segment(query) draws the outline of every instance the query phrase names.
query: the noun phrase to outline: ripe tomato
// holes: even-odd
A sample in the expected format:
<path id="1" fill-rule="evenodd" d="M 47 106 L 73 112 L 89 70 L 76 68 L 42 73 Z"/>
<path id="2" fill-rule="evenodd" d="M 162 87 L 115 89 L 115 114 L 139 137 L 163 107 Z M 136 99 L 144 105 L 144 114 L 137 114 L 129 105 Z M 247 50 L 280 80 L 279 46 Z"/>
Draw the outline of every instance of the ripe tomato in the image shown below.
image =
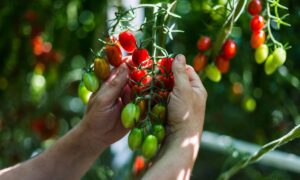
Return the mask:
<path id="1" fill-rule="evenodd" d="M 207 63 L 207 58 L 205 54 L 199 53 L 194 57 L 193 62 L 193 66 L 196 72 L 201 72 L 199 71 L 203 70 Z"/>
<path id="2" fill-rule="evenodd" d="M 228 59 L 227 59 L 222 56 L 218 56 L 216 60 L 216 65 L 217 67 L 221 73 L 227 73 L 230 67 L 230 63 Z"/>
<path id="3" fill-rule="evenodd" d="M 80 99 L 81 99 L 84 104 L 87 104 L 92 93 L 92 92 L 89 91 L 85 86 L 83 82 L 80 82 L 79 86 L 78 87 L 78 95 Z"/>
<path id="4" fill-rule="evenodd" d="M 106 45 L 106 55 L 109 62 L 112 66 L 118 67 L 122 62 L 122 53 L 120 48 L 119 45 L 115 44 L 113 45 Z"/>
<path id="5" fill-rule="evenodd" d="M 161 75 L 157 75 L 155 79 L 156 81 L 155 80 L 155 85 L 158 87 L 163 88 L 167 90 L 172 90 L 172 89 L 174 86 L 174 78 L 173 74 L 168 75 L 170 76 Z"/>
<path id="6" fill-rule="evenodd" d="M 156 104 L 152 109 L 151 114 L 151 119 L 155 122 L 164 123 L 166 119 L 166 106 L 160 103 Z"/>
<path id="7" fill-rule="evenodd" d="M 262 30 L 264 26 L 265 21 L 263 17 L 259 15 L 255 15 L 257 16 L 254 16 L 250 22 L 250 27 L 253 32 Z"/>
<path id="8" fill-rule="evenodd" d="M 151 59 L 149 59 L 144 61 L 140 64 L 140 67 L 143 69 L 152 69 L 153 65 L 153 60 Z"/>
<path id="9" fill-rule="evenodd" d="M 139 175 L 139 174 L 145 167 L 145 161 L 143 157 L 141 156 L 137 156 L 135 159 L 133 166 L 133 171 L 134 175 L 137 175 L 135 176 Z"/>
<path id="10" fill-rule="evenodd" d="M 138 48 L 140 49 L 135 49 L 132 55 L 132 59 L 133 61 L 136 65 L 140 65 L 143 62 L 151 58 L 147 50 L 142 48 Z"/>
<path id="11" fill-rule="evenodd" d="M 102 80 L 106 80 L 110 75 L 110 67 L 108 62 L 104 59 L 100 58 L 96 58 L 94 61 L 94 71 L 98 78 Z"/>
<path id="12" fill-rule="evenodd" d="M 129 85 L 139 84 L 143 84 L 145 85 L 149 82 L 149 76 L 150 78 L 151 81 L 151 78 L 148 74 L 147 70 L 141 69 L 136 69 L 132 71 L 129 76 L 130 80 Z"/>
<path id="13" fill-rule="evenodd" d="M 157 65 L 162 74 L 168 74 L 172 72 L 172 62 L 175 60 L 172 58 L 163 58 L 159 60 L 158 59 Z"/>
<path id="14" fill-rule="evenodd" d="M 278 66 L 282 66 L 286 60 L 286 52 L 284 48 L 280 47 L 278 49 L 277 47 L 273 53 L 273 57 L 274 59 L 273 58 L 274 64 L 275 62 Z"/>
<path id="15" fill-rule="evenodd" d="M 257 48 L 255 52 L 255 59 L 258 64 L 260 64 L 264 62 L 267 58 L 269 54 L 269 50 L 267 45 L 265 44 L 263 44 Z"/>
<path id="16" fill-rule="evenodd" d="M 248 11 L 252 16 L 260 14 L 262 10 L 262 5 L 260 0 L 253 0 L 249 3 L 248 7 Z"/>
<path id="17" fill-rule="evenodd" d="M 85 72 L 84 76 L 83 77 L 83 81 L 85 86 L 88 90 L 92 92 L 96 92 L 98 89 L 100 85 L 100 82 L 94 72 Z"/>
<path id="18" fill-rule="evenodd" d="M 157 139 L 160 144 L 163 140 L 165 136 L 165 129 L 163 125 L 157 124 L 158 125 L 154 125 L 153 128 L 153 135 L 156 136 Z"/>
<path id="19" fill-rule="evenodd" d="M 142 145 L 142 153 L 145 158 L 149 159 L 153 157 L 156 153 L 158 148 L 158 142 L 157 138 L 153 135 L 147 135 Z"/>
<path id="20" fill-rule="evenodd" d="M 126 63 L 126 64 L 130 71 L 131 69 L 131 71 L 137 68 L 137 66 L 132 60 L 132 56 L 130 55 L 131 56 L 126 56 L 122 58 L 122 62 L 125 63 Z"/>
<path id="21" fill-rule="evenodd" d="M 136 40 L 132 32 L 128 30 L 126 31 L 124 31 L 119 34 L 119 41 L 121 45 L 126 52 L 131 53 L 136 49 Z"/>
<path id="22" fill-rule="evenodd" d="M 199 38 L 197 42 L 197 46 L 200 51 L 207 51 L 211 46 L 211 38 L 207 36 L 203 36 Z"/>
<path id="23" fill-rule="evenodd" d="M 265 32 L 263 31 L 256 31 L 258 32 L 253 32 L 251 39 L 251 47 L 255 49 L 259 47 L 260 45 L 264 44 L 266 36 L 265 37 Z"/>
<path id="24" fill-rule="evenodd" d="M 222 47 L 222 53 L 224 57 L 228 59 L 232 59 L 236 54 L 237 49 L 237 45 L 234 40 L 230 39 L 226 40 Z"/>
<path id="25" fill-rule="evenodd" d="M 132 151 L 137 150 L 141 145 L 142 144 L 143 134 L 142 130 L 138 128 L 133 128 L 135 129 L 132 129 L 128 137 L 128 144 L 129 146 Z"/>
<path id="26" fill-rule="evenodd" d="M 121 121 L 124 127 L 127 128 L 132 128 L 135 124 L 135 123 L 139 121 L 140 117 L 140 110 L 138 106 L 136 104 L 132 103 L 128 103 L 123 109 L 121 113 Z"/>
<path id="27" fill-rule="evenodd" d="M 221 72 L 219 71 L 217 67 L 211 64 L 209 66 L 208 64 L 205 70 L 205 73 L 208 78 L 212 81 L 215 82 L 219 82 L 221 80 L 222 76 Z"/>

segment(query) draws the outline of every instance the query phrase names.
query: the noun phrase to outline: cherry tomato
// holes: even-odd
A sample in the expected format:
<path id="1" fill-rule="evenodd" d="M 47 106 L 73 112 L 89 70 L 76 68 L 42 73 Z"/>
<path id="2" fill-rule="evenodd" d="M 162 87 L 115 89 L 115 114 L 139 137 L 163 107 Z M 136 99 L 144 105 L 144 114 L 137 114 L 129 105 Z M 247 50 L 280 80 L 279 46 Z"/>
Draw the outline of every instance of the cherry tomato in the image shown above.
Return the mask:
<path id="1" fill-rule="evenodd" d="M 151 118 L 153 121 L 161 123 L 164 123 L 166 119 L 166 106 L 160 103 L 156 104 L 152 109 L 151 114 L 152 115 Z"/>
<path id="2" fill-rule="evenodd" d="M 104 59 L 100 58 L 96 58 L 94 61 L 94 69 L 95 73 L 99 79 L 104 80 L 106 80 L 110 75 L 110 67 L 108 62 Z"/>
<path id="3" fill-rule="evenodd" d="M 205 54 L 199 53 L 194 57 L 193 62 L 193 66 L 196 72 L 201 72 L 199 71 L 203 70 L 207 63 L 207 59 L 206 61 L 207 58 Z"/>
<path id="4" fill-rule="evenodd" d="M 160 59 L 157 63 L 158 67 L 160 70 L 162 74 L 168 74 L 172 72 L 172 62 L 175 60 L 172 58 L 164 58 Z"/>
<path id="5" fill-rule="evenodd" d="M 142 69 L 152 69 L 153 65 L 153 60 L 152 59 L 148 59 L 148 60 L 143 61 L 140 65 Z"/>
<path id="6" fill-rule="evenodd" d="M 257 15 L 261 13 L 262 9 L 262 5 L 260 0 L 253 0 L 249 3 L 248 7 L 248 11 L 251 15 L 255 16 L 253 15 Z"/>
<path id="7" fill-rule="evenodd" d="M 135 124 L 135 123 L 139 121 L 140 117 L 140 110 L 138 106 L 136 104 L 132 103 L 128 103 L 123 109 L 121 113 L 121 121 L 124 127 L 127 128 L 132 128 Z"/>
<path id="8" fill-rule="evenodd" d="M 274 62 L 274 57 L 272 53 L 271 56 L 270 54 L 266 61 L 264 68 L 266 74 L 269 75 L 273 74 L 277 68 L 278 67 L 276 62 Z"/>
<path id="9" fill-rule="evenodd" d="M 259 47 L 260 45 L 264 44 L 266 36 L 265 38 L 265 32 L 263 31 L 256 31 L 258 32 L 253 32 L 251 39 L 251 47 L 255 49 Z"/>
<path id="10" fill-rule="evenodd" d="M 218 69 L 215 65 L 210 64 L 206 66 L 205 72 L 206 76 L 212 81 L 215 82 L 219 82 L 221 80 L 222 76 L 221 72 Z"/>
<path id="11" fill-rule="evenodd" d="M 129 76 L 130 80 L 129 85 L 133 86 L 134 85 L 136 84 L 141 85 L 139 84 L 144 85 L 149 85 L 147 84 L 151 82 L 151 76 L 149 76 L 147 71 L 143 69 L 136 69 L 132 71 Z"/>
<path id="12" fill-rule="evenodd" d="M 211 38 L 207 36 L 202 36 L 197 42 L 197 46 L 200 51 L 207 51 L 211 46 Z"/>
<path id="13" fill-rule="evenodd" d="M 159 124 L 153 126 L 153 135 L 156 136 L 157 139 L 160 144 L 163 140 L 165 136 L 165 129 L 163 125 L 157 125 Z"/>
<path id="14" fill-rule="evenodd" d="M 126 31 L 124 31 L 119 34 L 119 41 L 121 45 L 126 52 L 131 53 L 136 49 L 136 40 L 132 32 L 128 30 Z"/>
<path id="15" fill-rule="evenodd" d="M 144 99 L 140 99 L 139 101 L 138 99 L 137 105 L 138 105 L 140 109 L 140 113 L 142 117 L 145 113 L 146 111 L 146 100 Z"/>
<path id="16" fill-rule="evenodd" d="M 137 156 L 135 159 L 134 163 L 133 164 L 133 171 L 134 175 L 138 175 L 140 172 L 141 171 L 145 168 L 145 161 L 143 157 L 141 156 Z"/>
<path id="17" fill-rule="evenodd" d="M 147 135 L 142 145 L 142 153 L 145 158 L 149 159 L 153 157 L 156 153 L 158 148 L 158 142 L 157 138 L 153 135 Z"/>
<path id="18" fill-rule="evenodd" d="M 237 49 L 237 45 L 234 40 L 230 39 L 226 40 L 222 47 L 222 53 L 224 57 L 228 59 L 232 59 L 236 54 Z"/>
<path id="19" fill-rule="evenodd" d="M 133 61 L 136 65 L 140 65 L 143 62 L 151 58 L 147 50 L 142 48 L 138 48 L 140 49 L 135 49 L 132 55 L 132 59 Z"/>
<path id="20" fill-rule="evenodd" d="M 85 74 L 84 72 L 83 81 L 85 86 L 88 90 L 92 92 L 96 92 L 98 89 L 100 85 L 100 82 L 94 72 L 86 72 Z"/>
<path id="21" fill-rule="evenodd" d="M 173 74 L 168 75 L 170 76 L 161 75 L 157 75 L 156 78 L 155 85 L 158 87 L 163 88 L 168 90 L 172 90 L 174 86 L 174 78 Z"/>
<path id="22" fill-rule="evenodd" d="M 216 60 L 216 65 L 217 67 L 221 73 L 227 73 L 230 67 L 230 63 L 228 59 L 227 59 L 222 56 L 218 56 Z"/>
<path id="23" fill-rule="evenodd" d="M 113 45 L 106 45 L 106 55 L 109 62 L 112 66 L 118 67 L 122 62 L 122 53 L 120 48 L 119 45 L 115 44 Z"/>
<path id="24" fill-rule="evenodd" d="M 83 82 L 80 82 L 79 86 L 78 87 L 78 95 L 80 99 L 81 99 L 84 104 L 87 104 L 92 93 L 92 92 L 89 91 L 85 86 Z"/>
<path id="25" fill-rule="evenodd" d="M 260 64 L 264 62 L 267 58 L 269 54 L 269 49 L 267 45 L 265 44 L 263 44 L 257 48 L 255 52 L 255 59 L 258 64 Z"/>
<path id="26" fill-rule="evenodd" d="M 50 138 L 58 134 L 59 126 L 59 124 L 57 120 L 53 118 L 46 117 L 43 117 L 36 119 L 31 122 L 31 129 L 38 135 L 40 139 L 45 140 Z"/>
<path id="27" fill-rule="evenodd" d="M 137 150 L 141 145 L 142 144 L 143 134 L 142 130 L 138 128 L 133 128 L 135 129 L 132 129 L 128 137 L 128 144 L 129 146 L 132 151 Z"/>
<path id="28" fill-rule="evenodd" d="M 253 32 L 262 30 L 264 26 L 265 21 L 263 17 L 259 15 L 255 15 L 257 16 L 254 16 L 250 22 L 250 25 L 251 29 Z"/>
<path id="29" fill-rule="evenodd" d="M 130 71 L 131 69 L 131 71 L 137 68 L 137 66 L 132 60 L 132 56 L 130 55 L 131 56 L 126 56 L 122 58 L 122 62 L 125 63 L 126 63 L 126 64 Z"/>
<path id="30" fill-rule="evenodd" d="M 273 53 L 274 63 L 275 63 L 279 66 L 282 66 L 286 60 L 286 52 L 284 48 L 280 47 L 278 49 L 277 47 Z"/>

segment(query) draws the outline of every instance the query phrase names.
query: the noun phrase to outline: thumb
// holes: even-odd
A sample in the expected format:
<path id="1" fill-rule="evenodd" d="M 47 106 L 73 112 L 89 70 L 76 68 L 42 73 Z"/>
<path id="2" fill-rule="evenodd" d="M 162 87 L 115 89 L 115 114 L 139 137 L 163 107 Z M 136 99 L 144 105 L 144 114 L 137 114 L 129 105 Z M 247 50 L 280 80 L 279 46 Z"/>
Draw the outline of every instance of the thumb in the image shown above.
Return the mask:
<path id="1" fill-rule="evenodd" d="M 174 87 L 179 89 L 180 90 L 186 89 L 187 87 L 191 86 L 189 82 L 189 81 L 186 70 L 186 59 L 184 55 L 183 55 L 180 54 L 176 56 L 175 59 L 172 64 L 172 70 L 174 77 L 174 81 L 175 85 Z"/>

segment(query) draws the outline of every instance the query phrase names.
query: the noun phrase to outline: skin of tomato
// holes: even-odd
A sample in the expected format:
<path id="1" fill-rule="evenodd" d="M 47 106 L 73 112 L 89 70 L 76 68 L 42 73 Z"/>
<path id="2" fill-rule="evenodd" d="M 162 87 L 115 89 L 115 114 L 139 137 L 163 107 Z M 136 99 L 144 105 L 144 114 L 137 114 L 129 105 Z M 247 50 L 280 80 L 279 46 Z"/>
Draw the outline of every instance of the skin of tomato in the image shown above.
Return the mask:
<path id="1" fill-rule="evenodd" d="M 113 45 L 106 45 L 106 55 L 109 62 L 112 66 L 117 67 L 121 64 L 122 64 L 122 53 L 120 48 L 119 45 L 115 44 Z"/>
<path id="2" fill-rule="evenodd" d="M 151 58 L 150 57 L 150 56 L 147 50 L 143 48 L 138 48 L 136 49 L 135 49 L 132 55 L 132 59 L 133 61 L 136 65 L 140 65 L 143 62 Z"/>
<path id="3" fill-rule="evenodd" d="M 130 148 L 132 151 L 136 150 L 141 146 L 143 138 L 143 134 L 142 130 L 138 128 L 133 128 L 135 129 L 132 129 L 128 137 L 128 144 Z"/>
<path id="4" fill-rule="evenodd" d="M 264 26 L 264 23 L 265 21 L 263 17 L 259 15 L 255 15 L 257 16 L 254 16 L 250 22 L 250 27 L 253 32 L 262 30 Z"/>
<path id="5" fill-rule="evenodd" d="M 160 144 L 163 140 L 165 136 L 165 129 L 163 125 L 157 124 L 158 125 L 154 125 L 153 128 L 153 135 L 156 136 L 157 139 Z"/>
<path id="6" fill-rule="evenodd" d="M 211 81 L 216 82 L 220 82 L 221 78 L 222 78 L 222 74 L 221 73 L 217 67 L 211 64 L 208 64 L 205 70 L 206 77 L 207 76 Z"/>
<path id="7" fill-rule="evenodd" d="M 140 67 L 143 69 L 152 69 L 153 65 L 153 60 L 151 59 L 149 59 L 144 61 L 140 64 Z"/>
<path id="8" fill-rule="evenodd" d="M 267 58 L 269 54 L 269 50 L 267 45 L 265 44 L 263 44 L 257 48 L 255 52 L 255 59 L 258 64 L 262 64 Z"/>
<path id="9" fill-rule="evenodd" d="M 166 106 L 160 103 L 156 104 L 152 109 L 151 114 L 151 118 L 154 122 L 163 123 L 166 121 Z"/>
<path id="10" fill-rule="evenodd" d="M 87 104 L 92 93 L 92 92 L 89 91 L 85 86 L 83 82 L 80 82 L 79 86 L 78 87 L 78 95 L 80 99 L 81 99 L 84 104 Z"/>
<path id="11" fill-rule="evenodd" d="M 172 72 L 171 67 L 172 69 L 172 62 L 175 60 L 172 58 L 164 58 L 160 59 L 157 63 L 157 65 L 162 74 L 166 73 L 167 74 L 171 73 Z"/>
<path id="12" fill-rule="evenodd" d="M 278 48 L 276 48 L 273 53 L 273 55 L 274 63 L 275 63 L 279 66 L 281 66 L 285 63 L 286 59 L 286 52 L 284 48 L 280 47 Z"/>
<path id="13" fill-rule="evenodd" d="M 237 49 L 237 45 L 234 40 L 230 39 L 226 40 L 222 47 L 222 54 L 225 58 L 230 59 L 232 59 L 236 54 Z"/>
<path id="14" fill-rule="evenodd" d="M 136 69 L 132 71 L 129 76 L 132 81 L 131 80 L 129 84 L 132 84 L 133 82 L 133 86 L 135 84 L 139 84 L 147 75 L 147 71 L 143 69 Z"/>
<path id="15" fill-rule="evenodd" d="M 227 73 L 230 67 L 230 61 L 227 59 L 221 56 L 218 56 L 216 60 L 216 65 L 217 67 L 221 73 Z"/>
<path id="16" fill-rule="evenodd" d="M 145 161 L 143 157 L 141 156 L 137 156 L 135 159 L 133 166 L 133 174 L 136 176 L 138 176 L 141 171 L 145 168 Z"/>
<path id="17" fill-rule="evenodd" d="M 132 32 L 128 30 L 126 31 L 124 31 L 119 34 L 119 41 L 121 45 L 126 52 L 131 53 L 136 49 L 136 40 Z"/>
<path id="18" fill-rule="evenodd" d="M 265 37 L 266 39 L 265 32 L 263 31 L 256 31 L 258 32 L 253 32 L 253 33 L 251 37 L 251 47 L 255 49 L 257 48 L 261 45 L 265 43 Z"/>
<path id="19" fill-rule="evenodd" d="M 153 157 L 156 153 L 158 149 L 158 142 L 157 138 L 153 135 L 147 135 L 142 145 L 142 153 L 145 158 L 149 159 Z"/>
<path id="20" fill-rule="evenodd" d="M 260 14 L 262 10 L 262 5 L 260 0 L 253 0 L 249 3 L 248 7 L 248 11 L 252 16 Z"/>
<path id="21" fill-rule="evenodd" d="M 203 70 L 207 63 L 207 59 L 206 55 L 202 53 L 199 53 L 194 57 L 193 62 L 193 66 L 196 72 L 201 72 L 199 71 Z"/>
<path id="22" fill-rule="evenodd" d="M 100 82 L 94 72 L 87 72 L 84 74 L 83 81 L 85 86 L 88 90 L 92 92 L 96 92 L 100 86 Z"/>
<path id="23" fill-rule="evenodd" d="M 203 36 L 199 38 L 197 42 L 197 48 L 201 51 L 208 51 L 206 50 L 210 49 L 211 45 L 211 38 L 207 36 Z"/>
<path id="24" fill-rule="evenodd" d="M 94 61 L 94 71 L 98 78 L 102 80 L 107 80 L 110 75 L 110 67 L 108 62 L 104 59 L 100 58 L 96 58 Z"/>
<path id="25" fill-rule="evenodd" d="M 140 110 L 138 106 L 136 104 L 132 103 L 128 103 L 123 109 L 121 113 L 121 121 L 124 127 L 127 128 L 132 128 L 135 124 L 135 123 L 139 121 L 140 117 Z"/>

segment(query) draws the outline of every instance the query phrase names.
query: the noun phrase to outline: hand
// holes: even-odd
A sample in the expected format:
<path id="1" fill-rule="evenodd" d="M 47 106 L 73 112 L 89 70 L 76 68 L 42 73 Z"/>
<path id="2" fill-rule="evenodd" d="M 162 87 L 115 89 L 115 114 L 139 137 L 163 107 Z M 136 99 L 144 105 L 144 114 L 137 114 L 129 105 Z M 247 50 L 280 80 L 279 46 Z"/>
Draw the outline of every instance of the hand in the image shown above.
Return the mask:
<path id="1" fill-rule="evenodd" d="M 90 99 L 88 104 L 87 109 L 83 118 L 82 126 L 85 128 L 85 132 L 90 133 L 91 137 L 94 138 L 99 145 L 108 146 L 123 137 L 128 131 L 128 130 L 124 128 L 121 122 L 120 117 L 121 111 L 123 107 L 129 100 L 129 88 L 127 84 L 128 78 L 128 71 L 126 65 L 122 63 L 122 65 L 115 69 L 114 69 L 109 78 L 97 92 L 92 95 Z"/>

